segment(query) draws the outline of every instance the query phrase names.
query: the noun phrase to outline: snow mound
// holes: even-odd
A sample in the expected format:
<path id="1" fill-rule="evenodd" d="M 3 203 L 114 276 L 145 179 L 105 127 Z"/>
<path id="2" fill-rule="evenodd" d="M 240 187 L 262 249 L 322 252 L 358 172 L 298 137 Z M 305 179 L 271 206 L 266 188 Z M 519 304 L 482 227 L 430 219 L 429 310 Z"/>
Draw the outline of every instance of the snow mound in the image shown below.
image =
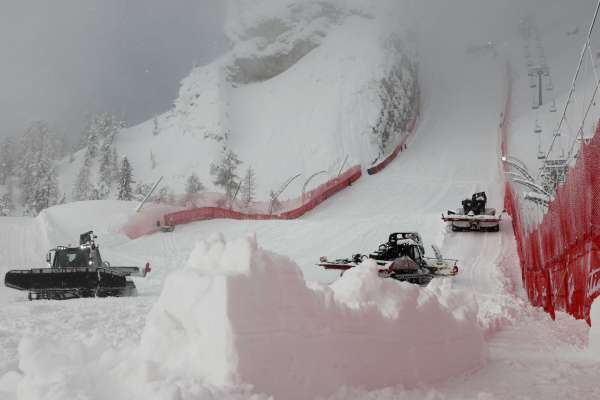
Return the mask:
<path id="1" fill-rule="evenodd" d="M 412 285 L 379 279 L 375 265 L 366 264 L 349 272 L 331 287 L 308 289 L 298 266 L 286 258 L 261 249 L 253 238 L 227 242 L 220 236 L 206 242 L 200 242 L 192 253 L 186 268 L 170 275 L 158 302 L 150 314 L 142 337 L 141 355 L 161 379 L 172 377 L 194 378 L 213 386 L 228 386 L 243 383 L 252 384 L 256 390 L 287 399 L 304 399 L 330 395 L 343 385 L 351 384 L 372 388 L 401 384 L 408 387 L 445 378 L 481 366 L 486 354 L 482 333 L 476 320 L 477 308 L 473 305 L 470 312 L 456 315 L 432 292 Z"/>
<path id="2" fill-rule="evenodd" d="M 125 235 L 120 232 L 124 222 L 129 220 L 135 213 L 135 209 L 138 203 L 134 202 L 111 200 L 95 200 L 74 202 L 51 207 L 42 211 L 36 218 L 39 222 L 50 246 L 73 244 L 78 244 L 79 234 L 91 230 L 100 237 L 100 242 L 104 245 L 111 245 L 127 241 Z"/>

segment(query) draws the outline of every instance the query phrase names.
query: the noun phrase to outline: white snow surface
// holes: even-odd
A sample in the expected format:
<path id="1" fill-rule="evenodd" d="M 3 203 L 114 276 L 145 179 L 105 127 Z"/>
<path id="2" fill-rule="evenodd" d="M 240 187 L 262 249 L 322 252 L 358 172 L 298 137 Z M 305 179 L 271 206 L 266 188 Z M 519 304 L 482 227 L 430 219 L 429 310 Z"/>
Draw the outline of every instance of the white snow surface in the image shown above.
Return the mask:
<path id="1" fill-rule="evenodd" d="M 261 249 L 254 238 L 227 241 L 217 235 L 197 244 L 184 268 L 169 275 L 159 298 L 148 315 L 139 345 L 117 351 L 106 338 L 96 331 L 81 340 L 44 338 L 27 335 L 19 344 L 19 370 L 24 374 L 17 384 L 18 399 L 64 399 L 93 394 L 99 398 L 127 399 L 166 398 L 176 392 L 183 398 L 209 392 L 209 388 L 244 388 L 250 382 L 255 391 L 269 393 L 277 398 L 302 399 L 332 395 L 342 386 L 351 384 L 371 389 L 397 384 L 413 387 L 477 369 L 486 362 L 487 348 L 477 316 L 477 303 L 470 293 L 458 290 L 439 290 L 383 280 L 377 276 L 377 265 L 366 263 L 348 273 L 332 286 L 307 286 L 299 267 L 287 258 Z M 15 380 L 11 372 L 3 380 Z"/>
<path id="2" fill-rule="evenodd" d="M 590 318 L 592 322 L 592 326 L 589 332 L 589 349 L 592 355 L 600 360 L 600 300 L 597 299 L 593 302 L 590 313 Z"/>
<path id="3" fill-rule="evenodd" d="M 560 312 L 554 322 L 542 311 L 527 306 L 509 217 L 503 216 L 500 233 L 451 233 L 440 223 L 440 214 L 474 191 L 487 190 L 490 206 L 501 209 L 503 177 L 498 174 L 498 126 L 506 87 L 504 50 L 520 46 L 518 34 L 503 36 L 502 20 L 480 13 L 461 35 L 456 32 L 440 47 L 439 36 L 419 41 L 420 67 L 419 76 L 423 98 L 422 121 L 407 150 L 379 175 L 365 177 L 298 221 L 206 221 L 177 227 L 174 232 L 128 240 L 118 229 L 133 213 L 136 204 L 123 202 L 82 202 L 52 208 L 36 218 L 0 218 L 0 271 L 42 265 L 47 247 L 76 241 L 78 234 L 91 228 L 98 232 L 103 256 L 113 264 L 140 265 L 150 260 L 154 272 L 144 280 L 137 280 L 139 297 L 27 302 L 25 294 L 0 287 L 0 399 L 17 399 L 268 399 L 272 391 L 287 390 L 276 399 L 320 393 L 328 399 L 600 399 L 598 331 Z M 225 121 L 233 127 L 235 121 L 203 119 L 202 109 L 212 116 L 235 103 L 223 102 L 220 90 L 239 94 L 253 86 L 275 90 L 282 75 L 267 81 L 234 87 L 206 84 L 223 78 L 217 67 L 195 69 L 188 82 L 198 84 L 202 108 L 178 99 L 175 110 L 160 117 L 161 134 L 152 137 L 150 122 L 121 136 L 123 151 L 149 163 L 148 149 L 162 148 L 157 169 L 183 181 L 198 159 L 204 160 L 221 146 L 193 130 L 203 122 L 207 132 Z M 374 250 L 393 231 L 420 231 L 427 248 L 435 243 L 446 256 L 459 258 L 459 276 L 433 282 L 425 289 L 374 279 L 368 264 L 339 278 L 336 273 L 313 266 L 321 255 L 345 257 Z M 557 93 L 565 95 L 571 70 L 582 42 L 564 32 L 585 24 L 589 16 L 563 17 L 564 2 L 541 8 L 539 22 Z M 537 142 L 531 131 L 534 122 L 522 53 L 506 54 L 517 74 L 510 151 L 526 159 L 535 153 Z M 474 340 L 468 354 L 447 358 L 455 349 L 447 342 L 441 352 L 417 352 L 435 336 L 445 341 L 446 328 L 436 319 L 422 320 L 420 314 L 439 315 L 455 334 L 462 328 Z M 406 372 L 408 361 L 395 355 L 412 349 L 416 367 L 452 365 L 452 370 L 431 380 L 399 372 L 392 382 L 380 382 L 378 374 L 396 368 Z M 296 160 L 288 164 L 276 158 L 269 167 L 285 175 L 302 164 L 297 148 L 298 142 L 285 147 Z M 295 378 L 317 378 L 320 371 L 337 384 L 329 386 L 277 386 Z M 335 373 L 346 374 L 371 357 L 365 349 L 381 354 L 377 367 L 358 369 L 358 375 L 340 384 Z M 459 6 L 435 8 L 440 24 L 464 20 L 463 10 Z M 314 356 L 329 334 L 345 340 L 356 340 L 342 356 L 336 343 Z M 498 54 L 466 54 L 469 43 L 498 42 Z M 351 67 L 373 63 L 374 74 L 380 76 L 380 58 L 370 59 L 347 56 Z M 278 348 L 288 340 L 299 346 L 292 359 L 282 363 L 290 348 L 271 353 L 265 343 Z M 324 46 L 339 27 L 369 23 L 354 15 L 332 29 L 319 46 Z M 390 340 L 385 330 L 366 329 L 384 322 L 392 325 L 405 318 L 413 323 L 400 323 Z M 423 333 L 400 349 L 387 347 L 388 341 Z M 370 110 L 373 100 L 367 89 L 354 98 Z M 277 361 L 263 369 L 246 367 L 249 359 L 261 364 L 268 356 Z M 266 142 L 263 157 L 288 154 Z M 295 362 L 307 362 L 309 355 L 315 360 L 294 378 Z M 318 362 L 339 357 L 344 362 L 324 370 Z M 275 365 L 283 366 L 267 381 L 260 380 Z M 185 169 L 170 164 L 174 156 L 187 162 Z M 322 336 L 295 335 L 310 327 Z M 332 126 L 335 113 L 324 116 L 323 126 Z M 483 348 L 487 348 L 486 362 L 475 365 Z M 299 70 L 315 49 L 288 71 Z M 139 148 L 139 142 L 148 137 L 155 146 Z M 236 48 L 240 54 L 258 43 L 252 42 Z M 248 18 L 253 25 L 267 5 Z M 598 300 L 592 311 L 592 321 L 598 320 Z M 435 25 L 435 20 L 420 27 L 425 33 Z M 342 89 L 360 89 L 348 80 Z M 304 118 L 291 116 L 295 124 L 305 124 Z M 294 103 L 294 95 L 278 101 Z M 339 143 L 354 143 L 347 135 Z M 478 329 L 472 329 L 475 311 Z M 191 127 L 185 134 L 177 126 Z M 260 171 L 268 180 L 276 176 Z M 228 241 L 214 235 L 222 231 Z M 336 331 L 348 323 L 352 329 Z M 313 85 L 308 78 L 300 87 Z M 182 140 L 174 142 L 167 132 Z M 151 175 L 150 168 L 137 167 Z"/>

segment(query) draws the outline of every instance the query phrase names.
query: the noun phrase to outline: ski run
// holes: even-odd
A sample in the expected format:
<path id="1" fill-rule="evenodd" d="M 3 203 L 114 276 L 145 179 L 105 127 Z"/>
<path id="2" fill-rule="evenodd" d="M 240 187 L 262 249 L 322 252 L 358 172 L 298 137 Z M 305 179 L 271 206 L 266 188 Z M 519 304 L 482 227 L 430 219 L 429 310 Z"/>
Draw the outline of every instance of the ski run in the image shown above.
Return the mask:
<path id="1" fill-rule="evenodd" d="M 366 175 L 299 219 L 264 221 L 215 219 L 176 226 L 174 230 L 129 239 L 121 229 L 136 213 L 137 202 L 106 200 L 71 202 L 44 210 L 36 217 L 0 217 L 0 271 L 45 267 L 46 251 L 59 245 L 77 245 L 79 234 L 94 230 L 104 258 L 114 265 L 151 265 L 152 273 L 135 280 L 138 296 L 29 301 L 26 292 L 0 287 L 0 400 L 129 399 L 185 400 L 232 399 L 367 399 L 390 400 L 600 399 L 600 304 L 594 303 L 591 327 L 560 312 L 554 322 L 544 311 L 530 306 L 524 292 L 510 216 L 502 214 L 498 232 L 454 232 L 439 217 L 479 191 L 487 194 L 487 206 L 502 211 L 505 179 L 501 171 L 499 125 L 510 83 L 513 93 L 509 151 L 536 169 L 537 138 L 531 133 L 535 118 L 550 130 L 557 115 L 531 111 L 529 81 L 518 30 L 520 13 L 515 11 L 508 29 L 502 1 L 493 3 L 467 27 L 452 24 L 477 9 L 477 1 L 461 0 L 451 6 L 440 0 L 424 16 L 417 2 L 406 2 L 412 18 L 430 21 L 408 35 L 410 20 L 394 21 L 408 28 L 393 33 L 411 36 L 397 55 L 382 40 L 390 34 L 385 1 L 309 2 L 262 0 L 250 8 L 247 1 L 236 1 L 228 30 L 236 40 L 234 50 L 208 66 L 195 68 L 184 82 L 174 108 L 158 118 L 165 130 L 152 136 L 153 121 L 128 129 L 117 140 L 118 150 L 127 154 L 138 176 L 149 182 L 156 173 L 145 160 L 151 147 L 171 186 L 181 192 L 187 172 L 219 154 L 220 142 L 203 138 L 206 132 L 225 128 L 231 135 L 226 138 L 245 163 L 254 162 L 262 199 L 271 187 L 299 171 L 337 170 L 344 158 L 367 167 L 378 155 L 378 145 L 361 133 L 377 120 L 378 92 L 369 85 L 385 77 L 406 53 L 417 60 L 420 107 L 417 128 L 401 154 L 377 175 Z M 344 272 L 319 268 L 319 257 L 342 258 L 374 251 L 393 232 L 419 232 L 427 255 L 435 245 L 444 256 L 458 260 L 459 275 L 433 278 L 426 287 L 380 277 L 378 264 L 372 258 Z M 557 104 L 564 100 L 584 37 L 565 34 L 576 26 L 587 26 L 592 3 L 560 18 L 567 4 L 553 1 L 535 16 L 553 76 Z M 258 78 L 261 57 L 266 58 L 301 51 L 276 64 L 284 69 L 274 76 Z M 58 176 L 66 187 L 74 180 L 76 168 L 65 161 Z M 282 21 L 284 38 L 261 37 L 261 29 Z M 240 64 L 236 84 L 227 86 L 222 70 Z M 304 39 L 311 51 L 285 48 Z M 448 29 L 448 40 L 439 41 L 440 25 Z M 290 188 L 290 198 L 302 190 L 299 184 Z"/>

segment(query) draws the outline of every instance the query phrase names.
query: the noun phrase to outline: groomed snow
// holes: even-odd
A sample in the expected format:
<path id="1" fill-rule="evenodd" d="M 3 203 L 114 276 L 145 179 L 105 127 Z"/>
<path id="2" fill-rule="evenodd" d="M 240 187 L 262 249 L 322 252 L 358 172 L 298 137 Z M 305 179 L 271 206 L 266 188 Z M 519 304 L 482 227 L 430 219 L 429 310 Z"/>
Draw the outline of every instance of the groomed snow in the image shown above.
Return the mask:
<path id="1" fill-rule="evenodd" d="M 199 289 L 187 294 L 196 284 L 221 281 L 221 292 L 216 283 L 204 293 L 216 294 L 215 306 L 228 308 L 234 293 L 224 285 L 251 281 L 250 276 L 228 267 L 230 276 L 197 271 L 198 262 L 187 264 L 191 254 L 212 260 L 206 265 L 221 265 L 213 233 L 224 232 L 231 240 L 221 247 L 234 246 L 242 238 L 255 232 L 261 244 L 271 251 L 291 258 L 300 268 L 310 290 L 300 284 L 297 274 L 286 268 L 278 287 L 237 289 L 252 300 L 247 304 L 232 302 L 238 312 L 260 306 L 261 296 L 274 296 L 292 311 L 302 304 L 292 299 L 327 298 L 329 307 L 318 311 L 323 315 L 343 303 L 349 318 L 367 308 L 372 318 L 394 321 L 382 315 L 409 315 L 421 306 L 455 322 L 468 321 L 475 310 L 489 351 L 485 366 L 474 371 L 412 389 L 400 383 L 405 376 L 386 387 L 359 387 L 355 382 L 365 382 L 373 371 L 364 369 L 356 379 L 335 390 L 332 399 L 553 399 L 600 399 L 600 367 L 596 355 L 597 331 L 559 312 L 555 322 L 540 310 L 531 309 L 524 299 L 515 245 L 508 218 L 503 217 L 500 234 L 451 233 L 440 223 L 440 213 L 475 191 L 487 190 L 492 206 L 502 209 L 502 176 L 498 175 L 497 129 L 506 87 L 503 53 L 468 55 L 468 43 L 481 44 L 494 39 L 500 49 L 509 49 L 517 41 L 518 14 L 514 16 L 514 35 L 506 35 L 506 21 L 498 18 L 507 3 L 496 3 L 497 13 L 477 13 L 477 0 L 462 0 L 431 9 L 421 32 L 419 77 L 423 93 L 423 117 L 415 138 L 402 155 L 380 174 L 365 178 L 317 209 L 296 221 L 209 221 L 177 227 L 173 233 L 151 235 L 131 241 L 113 229 L 137 206 L 132 203 L 85 202 L 61 206 L 36 219 L 0 219 L 2 246 L 1 270 L 41 264 L 47 247 L 75 241 L 81 232 L 92 228 L 102 233 L 100 240 L 106 260 L 134 265 L 150 260 L 154 271 L 146 280 L 137 280 L 140 297 L 121 299 L 88 299 L 60 302 L 26 302 L 26 295 L 0 287 L 0 399 L 140 398 L 161 399 L 268 399 L 268 395 L 245 384 L 209 385 L 205 380 L 239 382 L 251 372 L 259 379 L 261 371 L 243 371 L 239 350 L 234 337 L 220 337 L 222 349 L 233 349 L 235 354 L 208 352 L 225 361 L 211 378 L 201 360 L 183 356 L 180 360 L 199 374 L 194 377 L 169 357 L 166 347 L 181 355 L 182 332 L 204 333 L 195 322 L 213 320 L 231 332 L 241 332 L 241 320 L 251 328 L 253 322 L 215 308 L 199 317 L 190 311 L 195 305 L 178 300 L 208 300 Z M 371 281 L 369 268 L 357 269 L 325 290 L 313 281 L 333 282 L 338 274 L 319 270 L 314 264 L 320 255 L 341 256 L 372 251 L 392 230 L 419 230 L 428 250 L 435 243 L 447 256 L 459 258 L 460 273 L 456 278 L 433 283 L 426 289 L 399 287 L 391 289 L 387 283 Z M 542 34 L 563 38 L 566 25 L 552 23 L 564 17 L 554 8 L 543 8 Z M 511 152 L 517 146 L 528 155 L 535 146 L 530 124 L 524 129 L 514 123 Z M 563 41 L 547 52 L 553 71 L 571 71 L 572 59 L 562 57 Z M 515 115 L 535 120 L 529 109 L 529 92 L 526 85 L 523 97 L 516 90 Z M 526 77 L 521 53 L 509 55 L 520 77 Z M 474 15 L 462 36 L 455 31 L 468 10 Z M 438 24 L 447 25 L 448 38 L 441 47 Z M 281 331 L 266 330 L 256 332 L 280 341 Z M 148 159 L 132 138 L 131 148 L 142 159 Z M 317 362 L 302 373 L 311 376 L 321 369 Z M 354 351 L 376 344 L 368 336 Z M 278 326 L 278 320 L 262 314 L 270 328 Z M 165 287 L 167 275 L 183 287 Z M 554 82 L 558 94 L 566 91 L 558 77 Z M 191 141 L 185 141 L 186 152 L 197 155 Z M 153 356 L 169 367 L 147 362 Z M 267 259 L 282 257 L 255 250 Z M 432 359 L 446 361 L 444 354 L 434 354 Z M 278 385 L 276 378 L 260 385 Z M 248 255 L 237 248 L 236 258 Z M 580 24 L 584 17 L 580 15 L 572 21 Z M 352 367 L 335 366 L 346 373 Z M 597 303 L 593 311 L 593 320 L 597 319 Z M 171 310 L 176 319 L 160 310 Z M 265 310 L 274 311 L 271 301 Z M 173 333 L 178 340 L 163 335 Z M 429 330 L 424 339 L 432 339 Z"/>
<path id="2" fill-rule="evenodd" d="M 251 383 L 255 392 L 273 394 L 275 398 L 306 399 L 332 395 L 342 386 L 351 384 L 369 389 L 400 384 L 408 388 L 438 381 L 479 368 L 485 363 L 487 349 L 477 317 L 477 304 L 471 295 L 460 290 L 440 292 L 408 284 L 379 279 L 376 264 L 366 263 L 348 272 L 333 286 L 307 286 L 297 265 L 287 258 L 260 248 L 254 238 L 227 241 L 217 235 L 207 241 L 200 241 L 192 252 L 185 268 L 172 273 L 166 280 L 162 293 L 147 317 L 139 345 L 118 351 L 111 348 L 111 342 L 96 331 L 82 341 L 28 336 L 19 343 L 19 368 L 23 375 L 18 381 L 12 373 L 3 377 L 6 384 L 18 382 L 18 399 L 55 400 L 88 396 L 117 399 L 172 398 L 164 395 L 178 393 L 179 398 L 212 398 L 208 396 L 193 397 L 212 388 L 244 387 Z"/>

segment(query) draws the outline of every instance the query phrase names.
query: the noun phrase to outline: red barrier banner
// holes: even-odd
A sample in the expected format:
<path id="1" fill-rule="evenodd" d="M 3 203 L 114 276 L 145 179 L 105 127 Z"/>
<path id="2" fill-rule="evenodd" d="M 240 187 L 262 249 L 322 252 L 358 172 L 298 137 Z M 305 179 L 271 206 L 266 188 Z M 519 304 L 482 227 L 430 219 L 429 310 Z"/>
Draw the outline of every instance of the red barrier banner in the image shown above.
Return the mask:
<path id="1" fill-rule="evenodd" d="M 178 207 L 159 205 L 151 205 L 139 214 L 134 216 L 123 228 L 124 232 L 131 238 L 136 238 L 148 234 L 154 233 L 165 227 L 171 227 L 196 221 L 226 218 L 226 219 L 249 220 L 285 220 L 298 218 L 314 208 L 330 197 L 349 186 L 361 177 L 362 173 L 361 165 L 357 165 L 349 169 L 337 177 L 332 179 L 305 193 L 299 198 L 283 201 L 276 206 L 267 202 L 261 202 L 253 203 L 252 207 L 247 207 L 235 202 L 228 207 L 224 206 L 225 200 L 223 194 L 203 193 L 195 197 L 191 196 L 186 196 L 187 207 Z M 195 204 L 209 204 L 199 206 Z"/>

